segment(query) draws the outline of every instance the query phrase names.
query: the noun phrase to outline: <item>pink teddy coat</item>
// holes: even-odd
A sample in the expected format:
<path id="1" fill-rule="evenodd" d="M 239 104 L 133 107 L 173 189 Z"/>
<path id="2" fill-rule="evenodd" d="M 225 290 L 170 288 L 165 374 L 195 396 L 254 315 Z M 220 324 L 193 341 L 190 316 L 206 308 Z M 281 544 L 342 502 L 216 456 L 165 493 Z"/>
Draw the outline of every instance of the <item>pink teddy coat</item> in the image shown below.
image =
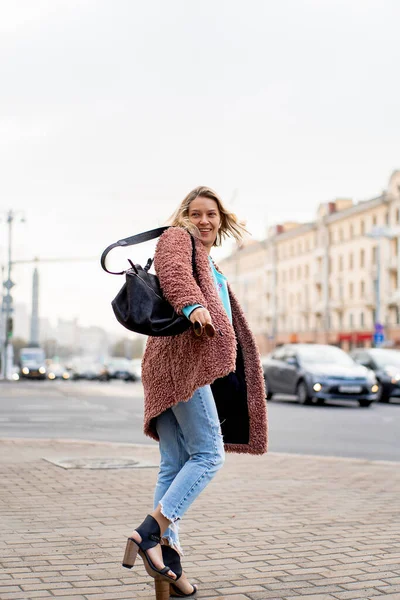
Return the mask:
<path id="1" fill-rule="evenodd" d="M 179 402 L 189 400 L 197 388 L 211 384 L 221 423 L 226 452 L 261 454 L 267 452 L 267 421 L 266 398 L 263 374 L 258 349 L 243 312 L 235 296 L 229 287 L 233 326 L 229 320 L 214 283 L 207 252 L 201 241 L 195 240 L 195 258 L 197 282 L 193 275 L 192 264 L 192 245 L 189 233 L 183 228 L 171 227 L 162 234 L 156 248 L 154 266 L 165 296 L 179 315 L 185 306 L 199 303 L 208 309 L 217 332 L 215 338 L 209 338 L 204 335 L 200 338 L 195 337 L 191 328 L 179 335 L 166 337 L 149 337 L 142 362 L 142 379 L 145 395 L 144 434 L 158 440 L 155 422 L 157 416 Z"/>

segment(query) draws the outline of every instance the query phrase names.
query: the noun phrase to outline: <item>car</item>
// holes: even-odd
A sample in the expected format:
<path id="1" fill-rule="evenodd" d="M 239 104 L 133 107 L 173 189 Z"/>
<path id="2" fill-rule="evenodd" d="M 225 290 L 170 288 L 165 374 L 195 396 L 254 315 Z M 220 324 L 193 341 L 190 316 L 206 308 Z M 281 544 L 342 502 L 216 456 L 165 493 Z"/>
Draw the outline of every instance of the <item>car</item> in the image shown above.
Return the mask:
<path id="1" fill-rule="evenodd" d="M 134 374 L 135 375 L 137 380 L 140 380 L 141 378 L 141 364 L 142 360 L 140 359 L 132 359 L 131 362 L 132 369 Z"/>
<path id="2" fill-rule="evenodd" d="M 400 397 L 400 352 L 396 350 L 383 348 L 360 348 L 352 350 L 351 355 L 356 362 L 373 371 L 380 386 L 380 390 L 378 394 L 378 401 L 388 403 L 391 397 Z"/>
<path id="3" fill-rule="evenodd" d="M 311 404 L 315 398 L 321 404 L 326 400 L 334 399 L 347 400 L 356 400 L 361 407 L 369 407 L 372 402 L 377 399 L 379 388 L 374 372 L 358 364 L 346 353 L 338 347 L 320 344 L 286 344 L 277 348 L 268 357 L 263 359 L 263 367 L 268 400 L 275 394 L 283 394 L 296 395 L 300 404 Z"/>
<path id="4" fill-rule="evenodd" d="M 91 360 L 80 359 L 72 361 L 69 371 L 70 373 L 71 379 L 75 380 L 83 380 L 81 379 L 92 381 L 96 380 L 101 381 L 109 381 L 110 378 L 106 366 L 100 362 L 96 362 Z"/>
<path id="5" fill-rule="evenodd" d="M 43 349 L 35 346 L 36 347 L 27 347 L 20 350 L 19 360 L 20 374 L 21 377 L 29 379 L 39 379 L 44 380 L 46 376 L 45 353 Z"/>
<path id="6" fill-rule="evenodd" d="M 47 378 L 50 380 L 54 380 L 59 379 L 66 380 L 70 379 L 70 374 L 68 370 L 60 364 L 58 363 L 50 363 L 47 367 Z"/>
<path id="7" fill-rule="evenodd" d="M 123 358 L 111 358 L 106 364 L 110 380 L 111 379 L 117 379 L 127 381 L 137 381 L 137 376 L 133 367 L 132 363 L 129 359 Z"/>

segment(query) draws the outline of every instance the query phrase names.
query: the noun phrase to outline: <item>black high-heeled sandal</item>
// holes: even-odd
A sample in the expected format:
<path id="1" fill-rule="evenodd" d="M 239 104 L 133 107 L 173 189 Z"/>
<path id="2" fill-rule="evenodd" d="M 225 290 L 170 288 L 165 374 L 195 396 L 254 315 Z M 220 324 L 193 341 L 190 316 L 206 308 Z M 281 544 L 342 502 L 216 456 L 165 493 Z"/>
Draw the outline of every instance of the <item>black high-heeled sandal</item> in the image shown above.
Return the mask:
<path id="1" fill-rule="evenodd" d="M 138 553 L 143 560 L 147 573 L 154 578 L 160 587 L 165 587 L 160 584 L 166 580 L 173 583 L 177 579 L 168 574 L 169 571 L 173 571 L 170 567 L 166 566 L 159 570 L 153 563 L 147 551 L 160 543 L 160 528 L 158 523 L 151 515 L 147 515 L 147 517 L 139 527 L 135 529 L 143 541 L 139 542 L 132 538 L 128 538 L 124 556 L 122 566 L 129 569 L 133 567 Z"/>
<path id="2" fill-rule="evenodd" d="M 169 565 L 171 570 L 175 573 L 176 577 L 175 582 L 170 584 L 170 596 L 173 597 L 185 598 L 190 597 L 195 595 L 198 590 L 196 585 L 192 584 L 193 590 L 190 594 L 184 594 L 180 589 L 177 584 L 178 581 L 182 575 L 183 570 L 182 569 L 181 561 L 179 553 L 168 545 L 163 545 L 161 546 L 164 564 L 165 563 Z"/>

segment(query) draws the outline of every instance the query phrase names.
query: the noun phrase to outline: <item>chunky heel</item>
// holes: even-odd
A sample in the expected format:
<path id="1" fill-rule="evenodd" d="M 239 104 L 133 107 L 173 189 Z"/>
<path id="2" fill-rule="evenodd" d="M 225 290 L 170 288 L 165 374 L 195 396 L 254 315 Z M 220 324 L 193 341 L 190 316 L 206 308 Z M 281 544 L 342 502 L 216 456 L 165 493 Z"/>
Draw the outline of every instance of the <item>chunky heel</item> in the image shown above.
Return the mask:
<path id="1" fill-rule="evenodd" d="M 168 564 L 170 568 L 176 575 L 176 579 L 174 583 L 170 582 L 170 597 L 179 598 L 186 598 L 194 596 L 197 592 L 197 586 L 193 584 L 189 584 L 192 586 L 192 592 L 188 593 L 184 593 L 180 587 L 180 581 L 179 581 L 183 574 L 180 556 L 177 551 L 172 548 L 168 545 L 164 545 L 161 546 L 163 558 L 164 562 Z"/>
<path id="2" fill-rule="evenodd" d="M 163 578 L 156 577 L 155 580 L 155 588 L 156 600 L 169 600 L 170 596 L 170 585 L 168 581 Z"/>
<path id="3" fill-rule="evenodd" d="M 160 528 L 158 522 L 149 514 L 141 525 L 135 530 L 141 538 L 141 542 L 138 542 L 132 538 L 128 538 L 127 544 L 122 565 L 127 568 L 132 568 L 135 562 L 138 553 L 143 560 L 145 568 L 148 574 L 155 579 L 163 579 L 169 582 L 174 582 L 177 577 L 169 575 L 170 569 L 167 565 L 159 570 L 153 563 L 147 551 L 152 548 L 160 544 Z"/>
<path id="4" fill-rule="evenodd" d="M 139 550 L 139 546 L 137 544 L 132 538 L 128 538 L 123 559 L 122 566 L 126 568 L 130 569 L 134 566 L 137 555 Z"/>

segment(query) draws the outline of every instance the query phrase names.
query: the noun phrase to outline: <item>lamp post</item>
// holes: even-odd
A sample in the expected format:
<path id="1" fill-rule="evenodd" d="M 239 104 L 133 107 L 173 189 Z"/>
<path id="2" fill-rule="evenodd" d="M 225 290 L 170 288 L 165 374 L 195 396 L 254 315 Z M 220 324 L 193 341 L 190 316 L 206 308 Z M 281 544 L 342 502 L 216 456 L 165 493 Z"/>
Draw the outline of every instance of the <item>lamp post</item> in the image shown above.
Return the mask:
<path id="1" fill-rule="evenodd" d="M 11 342 L 13 331 L 13 300 L 11 294 L 11 290 L 15 285 L 11 278 L 12 264 L 12 225 L 18 213 L 14 212 L 13 210 L 9 210 L 6 216 L 6 222 L 8 226 L 8 254 L 7 277 L 6 281 L 3 281 L 3 286 L 6 290 L 6 293 L 3 292 L 2 307 L 1 307 L 4 326 L 4 334 L 2 348 L 1 374 L 4 379 L 12 379 L 13 359 L 13 347 Z M 22 216 L 21 221 L 25 221 Z"/>

